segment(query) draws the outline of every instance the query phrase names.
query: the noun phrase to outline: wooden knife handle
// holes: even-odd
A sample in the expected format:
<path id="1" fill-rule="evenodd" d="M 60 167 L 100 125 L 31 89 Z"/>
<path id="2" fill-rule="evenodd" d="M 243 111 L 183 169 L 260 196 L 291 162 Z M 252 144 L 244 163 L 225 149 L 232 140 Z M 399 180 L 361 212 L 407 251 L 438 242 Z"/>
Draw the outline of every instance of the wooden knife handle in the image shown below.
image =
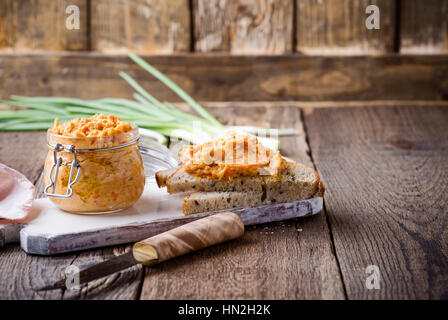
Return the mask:
<path id="1" fill-rule="evenodd" d="M 138 261 L 145 265 L 152 265 L 194 251 L 223 242 L 237 238 L 243 235 L 244 231 L 244 225 L 241 219 L 238 215 L 231 212 L 226 212 L 209 216 L 192 222 L 144 240 L 138 242 L 134 244 L 133 249 L 134 258 Z"/>

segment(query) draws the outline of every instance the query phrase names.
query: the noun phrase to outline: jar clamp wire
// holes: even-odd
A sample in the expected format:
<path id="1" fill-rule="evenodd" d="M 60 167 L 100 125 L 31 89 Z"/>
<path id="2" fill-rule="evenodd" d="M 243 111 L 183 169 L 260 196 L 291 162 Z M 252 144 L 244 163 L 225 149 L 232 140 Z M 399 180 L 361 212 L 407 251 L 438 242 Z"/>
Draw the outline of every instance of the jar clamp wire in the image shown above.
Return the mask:
<path id="1" fill-rule="evenodd" d="M 123 148 L 136 144 L 139 140 L 139 137 L 127 143 L 116 146 L 103 148 L 87 149 L 76 149 L 74 145 L 65 145 L 58 143 L 53 145 L 48 142 L 48 146 L 53 150 L 53 163 L 48 174 L 48 178 L 49 184 L 45 186 L 44 193 L 46 196 L 63 199 L 70 198 L 73 194 L 72 186 L 78 181 L 81 173 L 81 165 L 77 158 L 77 152 L 92 152 L 112 150 Z M 68 181 L 66 194 L 55 194 L 56 184 L 60 166 L 65 166 L 70 167 L 70 172 Z M 70 162 L 64 162 L 62 157 L 58 157 L 58 152 L 68 152 L 73 154 L 73 160 Z M 76 169 L 76 175 L 73 179 L 74 172 Z M 51 192 L 47 191 L 51 188 Z"/>

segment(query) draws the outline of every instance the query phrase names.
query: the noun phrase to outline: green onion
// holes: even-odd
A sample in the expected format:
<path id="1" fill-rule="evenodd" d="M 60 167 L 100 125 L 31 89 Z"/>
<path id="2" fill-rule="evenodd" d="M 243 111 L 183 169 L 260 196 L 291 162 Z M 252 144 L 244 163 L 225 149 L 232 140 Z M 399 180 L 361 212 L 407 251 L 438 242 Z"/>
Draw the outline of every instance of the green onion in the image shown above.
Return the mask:
<path id="1" fill-rule="evenodd" d="M 199 114 L 204 118 L 208 120 L 213 124 L 223 127 L 223 125 L 218 121 L 206 110 L 189 95 L 183 90 L 178 86 L 170 79 L 162 73 L 135 54 L 129 52 L 128 56 L 141 67 L 163 83 L 173 91 L 180 97 L 189 105 Z"/>

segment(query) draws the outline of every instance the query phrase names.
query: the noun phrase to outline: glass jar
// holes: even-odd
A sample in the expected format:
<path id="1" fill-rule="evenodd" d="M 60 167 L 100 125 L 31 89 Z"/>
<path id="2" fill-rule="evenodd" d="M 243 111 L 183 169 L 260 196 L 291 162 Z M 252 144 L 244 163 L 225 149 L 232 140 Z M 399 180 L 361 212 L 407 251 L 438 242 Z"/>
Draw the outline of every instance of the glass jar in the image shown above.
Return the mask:
<path id="1" fill-rule="evenodd" d="M 139 135 L 137 126 L 132 125 L 132 131 L 101 137 L 71 137 L 63 136 L 53 133 L 51 127 L 47 132 L 47 140 L 49 147 L 44 169 L 45 194 L 62 210 L 74 213 L 92 214 L 107 213 L 124 209 L 134 204 L 141 197 L 145 183 L 145 176 L 142 158 L 138 148 Z"/>

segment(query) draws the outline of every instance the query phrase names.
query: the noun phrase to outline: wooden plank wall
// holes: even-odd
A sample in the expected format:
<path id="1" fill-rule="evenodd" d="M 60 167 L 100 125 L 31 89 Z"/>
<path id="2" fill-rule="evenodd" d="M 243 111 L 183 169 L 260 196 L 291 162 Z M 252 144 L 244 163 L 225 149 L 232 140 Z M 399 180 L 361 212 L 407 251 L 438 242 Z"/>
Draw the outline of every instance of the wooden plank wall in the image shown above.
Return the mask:
<path id="1" fill-rule="evenodd" d="M 396 1 L 387 0 L 336 0 L 332 1 L 310 0 L 297 0 L 297 8 L 296 12 L 297 18 L 296 30 L 297 38 L 297 51 L 306 54 L 351 54 L 355 55 L 388 53 L 394 51 L 395 31 Z M 380 30 L 374 29 L 368 30 L 365 25 L 365 21 L 368 15 L 364 12 L 369 5 L 376 5 L 380 10 Z"/>
<path id="2" fill-rule="evenodd" d="M 402 1 L 401 24 L 400 53 L 409 54 L 439 54 L 448 52 L 448 0 L 405 0 Z"/>
<path id="3" fill-rule="evenodd" d="M 324 57 L 293 55 L 271 56 L 233 56 L 218 54 L 199 55 L 195 54 L 179 55 L 143 56 L 154 66 L 166 74 L 196 99 L 202 101 L 321 101 L 390 100 L 448 100 L 448 55 L 434 56 L 377 56 L 355 57 Z M 0 99 L 5 99 L 12 95 L 41 96 L 68 96 L 89 99 L 105 97 L 132 98 L 132 90 L 118 74 L 121 70 L 134 77 L 147 91 L 152 93 L 161 101 L 180 101 L 177 95 L 134 63 L 125 55 L 93 55 L 88 53 L 54 54 L 30 54 L 16 55 L 12 54 L 0 56 Z"/>
<path id="4" fill-rule="evenodd" d="M 0 3 L 0 50 L 4 51 L 53 50 L 88 50 L 88 0 L 2 0 Z M 66 20 L 68 16 L 65 11 L 69 5 L 75 5 L 79 8 L 80 14 L 80 26 L 79 30 L 70 30 L 66 28 Z"/>
<path id="5" fill-rule="evenodd" d="M 159 54 L 168 54 L 193 51 L 202 53 L 219 52 L 241 55 L 264 54 L 277 55 L 295 52 L 313 55 L 364 55 L 396 52 L 404 54 L 439 54 L 448 52 L 448 0 L 291 0 L 74 0 L 1 0 L 0 5 L 0 51 L 17 52 L 35 50 L 91 50 L 103 52 L 119 52 L 131 50 L 138 53 Z M 66 30 L 65 25 L 66 15 L 65 8 L 73 3 L 80 8 L 80 30 Z M 380 8 L 380 30 L 367 30 L 365 26 L 366 7 L 372 3 Z"/>
<path id="6" fill-rule="evenodd" d="M 190 51 L 190 12 L 188 0 L 144 0 L 138 1 L 116 0 L 93 0 L 90 5 L 91 11 L 91 30 L 90 34 L 92 50 L 107 52 L 113 52 L 131 50 L 138 53 L 169 53 Z"/>
<path id="7" fill-rule="evenodd" d="M 194 31 L 195 39 L 195 50 L 199 52 L 229 52 L 235 54 L 280 54 L 292 51 L 293 43 L 293 12 L 294 5 L 293 1 L 277 0 L 249 0 L 243 1 L 221 0 L 193 0 Z"/>

